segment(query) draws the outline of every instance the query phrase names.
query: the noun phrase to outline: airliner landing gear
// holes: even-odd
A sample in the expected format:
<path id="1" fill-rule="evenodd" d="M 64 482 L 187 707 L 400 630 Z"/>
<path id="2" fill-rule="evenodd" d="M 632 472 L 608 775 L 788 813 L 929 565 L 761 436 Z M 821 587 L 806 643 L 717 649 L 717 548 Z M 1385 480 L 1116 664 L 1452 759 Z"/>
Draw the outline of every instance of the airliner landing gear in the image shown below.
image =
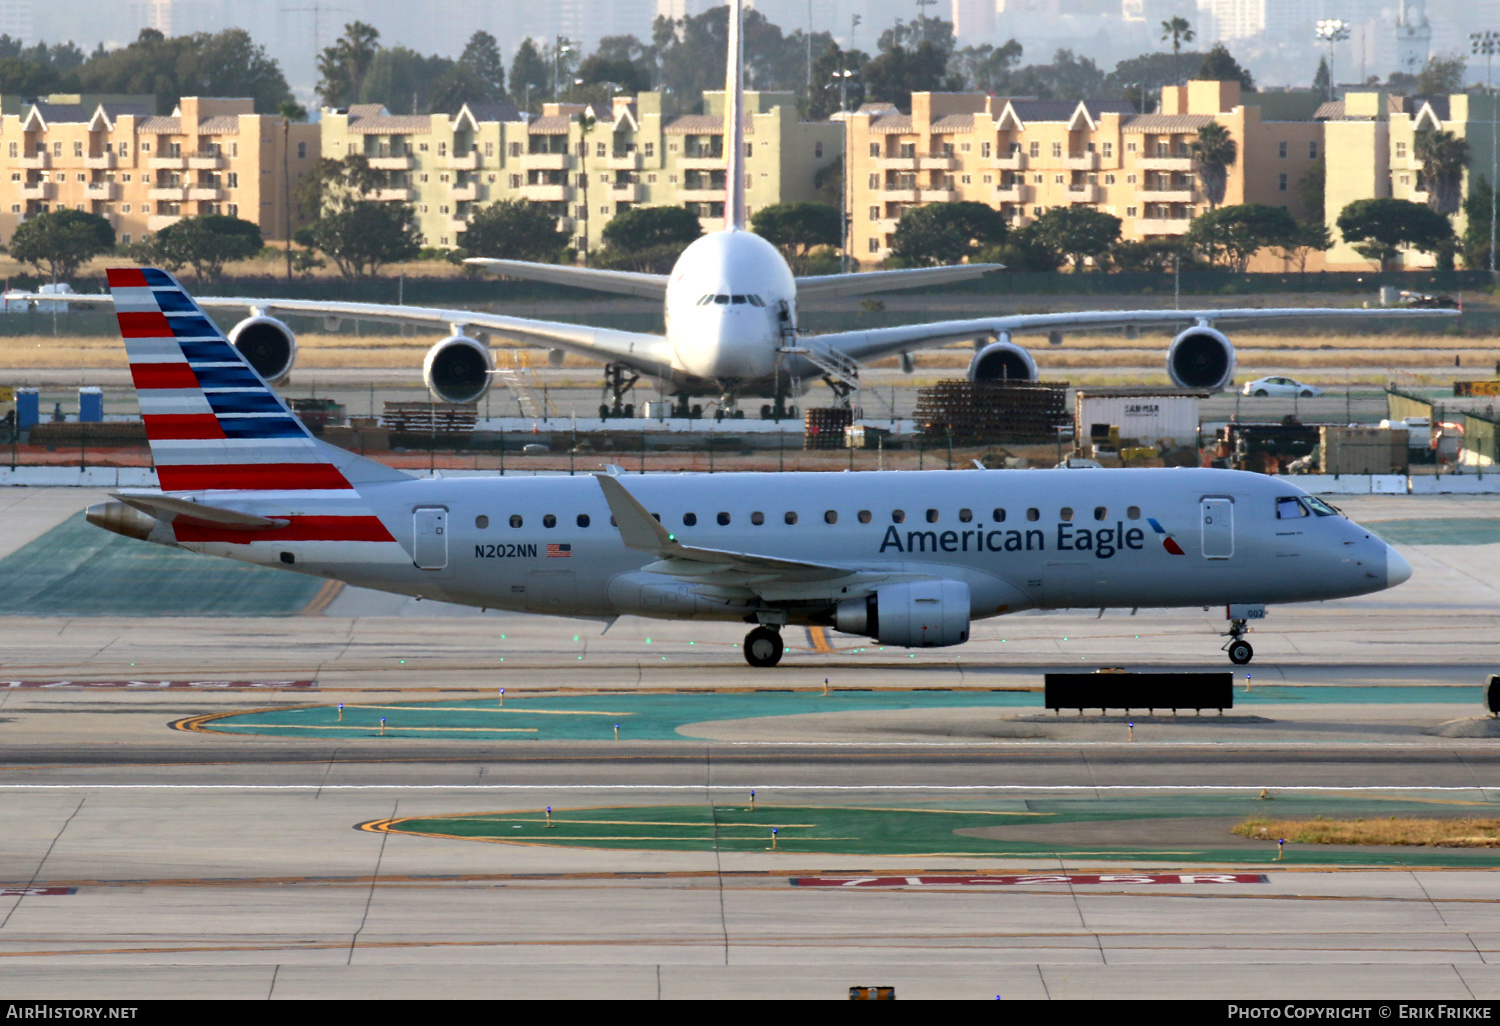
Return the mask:
<path id="1" fill-rule="evenodd" d="M 625 404 L 624 399 L 641 377 L 620 363 L 609 363 L 604 366 L 605 382 L 602 390 L 611 394 L 611 400 L 606 403 L 601 403 L 599 410 L 601 419 L 616 417 L 632 418 L 635 412 L 634 404 Z"/>
<path id="2" fill-rule="evenodd" d="M 779 631 L 771 627 L 762 625 L 753 629 L 746 635 L 743 647 L 745 659 L 750 666 L 760 668 L 772 667 L 778 664 L 783 654 L 784 644 Z"/>
<path id="3" fill-rule="evenodd" d="M 1245 665 L 1251 662 L 1254 654 L 1252 646 L 1243 637 L 1247 630 L 1246 620 L 1232 620 L 1230 629 L 1225 636 L 1232 639 L 1222 647 L 1228 654 L 1230 661 L 1236 665 Z"/>

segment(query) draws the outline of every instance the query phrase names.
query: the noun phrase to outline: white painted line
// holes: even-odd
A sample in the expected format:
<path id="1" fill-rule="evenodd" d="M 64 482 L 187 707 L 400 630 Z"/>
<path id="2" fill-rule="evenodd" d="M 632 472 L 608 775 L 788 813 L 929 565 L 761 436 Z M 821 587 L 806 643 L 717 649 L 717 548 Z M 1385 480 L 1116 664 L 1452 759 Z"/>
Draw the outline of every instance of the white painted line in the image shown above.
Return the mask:
<path id="1" fill-rule="evenodd" d="M 705 785 L 701 784 L 364 784 L 88 784 L 46 784 L 0 783 L 0 791 L 159 790 L 201 791 L 643 791 L 834 791 L 873 792 L 893 791 L 950 792 L 1076 792 L 1085 793 L 1115 791 L 1259 793 L 1263 786 L 1273 794 L 1292 792 L 1372 792 L 1376 793 L 1500 791 L 1500 785 L 1188 785 L 1134 784 L 1099 785 L 1085 784 L 860 784 L 776 784 L 758 783 Z"/>

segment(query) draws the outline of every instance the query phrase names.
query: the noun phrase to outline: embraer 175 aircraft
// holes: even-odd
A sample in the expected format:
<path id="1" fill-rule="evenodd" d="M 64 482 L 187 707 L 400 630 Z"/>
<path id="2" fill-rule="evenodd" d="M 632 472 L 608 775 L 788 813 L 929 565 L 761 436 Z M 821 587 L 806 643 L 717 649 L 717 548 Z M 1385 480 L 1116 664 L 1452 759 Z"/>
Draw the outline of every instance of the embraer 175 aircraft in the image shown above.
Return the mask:
<path id="1" fill-rule="evenodd" d="M 817 335 L 801 335 L 796 324 L 799 298 L 854 295 L 964 280 L 1001 268 L 980 264 L 795 278 L 777 248 L 745 228 L 741 0 L 731 0 L 726 91 L 726 224 L 687 247 L 668 276 L 490 259 L 468 260 L 503 275 L 664 300 L 665 336 L 461 310 L 332 301 L 201 297 L 204 308 L 249 309 L 251 315 L 230 329 L 229 337 L 266 381 L 277 383 L 290 374 L 296 359 L 295 335 L 273 312 L 421 325 L 446 325 L 450 333 L 430 348 L 423 365 L 424 382 L 437 400 L 454 403 L 475 402 L 487 392 L 496 367 L 488 337 L 548 350 L 555 366 L 568 352 L 603 361 L 609 401 L 600 406 L 600 416 L 632 416 L 629 393 L 642 376 L 654 379 L 675 399 L 677 416 L 689 416 L 695 396 L 717 401 L 717 416 L 740 416 L 739 398 L 770 397 L 762 415 L 786 416 L 787 401 L 821 378 L 843 402 L 858 387 L 861 363 L 897 355 L 909 371 L 914 350 L 971 341 L 976 350 L 967 370 L 969 380 L 1037 381 L 1037 362 L 1012 336 L 1041 333 L 1058 342 L 1066 330 L 1187 324 L 1166 349 L 1166 369 L 1175 385 L 1220 390 L 1233 380 L 1236 350 L 1215 322 L 1333 316 L 1454 316 L 1451 310 L 1239 309 L 1099 311 L 966 319 Z M 57 297 L 14 293 L 15 298 L 52 299 Z"/>
<path id="2" fill-rule="evenodd" d="M 398 593 L 477 606 L 611 621 L 621 615 L 749 623 L 743 654 L 751 666 L 772 667 L 782 657 L 782 626 L 822 624 L 897 647 L 942 647 L 968 641 L 972 621 L 1033 608 L 1226 606 L 1231 625 L 1226 649 L 1235 664 L 1251 660 L 1244 620 L 1263 614 L 1265 604 L 1330 599 L 1379 591 L 1407 580 L 1411 568 L 1393 548 L 1283 478 L 1209 469 L 751 474 L 420 479 L 317 440 L 170 275 L 156 269 L 111 269 L 108 277 L 162 490 L 120 493 L 87 511 L 90 523 L 133 538 Z"/>

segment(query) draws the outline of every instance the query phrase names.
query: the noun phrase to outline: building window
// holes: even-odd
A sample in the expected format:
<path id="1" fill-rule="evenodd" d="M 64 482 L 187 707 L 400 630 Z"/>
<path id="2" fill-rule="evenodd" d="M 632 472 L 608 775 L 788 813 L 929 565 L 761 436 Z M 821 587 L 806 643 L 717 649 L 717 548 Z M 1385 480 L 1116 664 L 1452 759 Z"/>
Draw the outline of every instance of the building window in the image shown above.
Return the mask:
<path id="1" fill-rule="evenodd" d="M 872 158 L 879 158 L 881 155 L 881 148 L 879 142 L 873 142 L 869 144 L 869 156 Z"/>
<path id="2" fill-rule="evenodd" d="M 132 240 L 132 237 L 130 233 L 126 233 L 122 235 L 122 240 L 124 244 L 130 244 Z"/>
<path id="3" fill-rule="evenodd" d="M 419 182 L 423 184 L 427 184 L 429 180 L 429 176 L 426 172 L 419 174 Z"/>
<path id="4" fill-rule="evenodd" d="M 442 183 L 446 183 L 450 181 L 450 176 L 446 173 L 439 173 L 439 181 Z M 425 175 L 424 178 L 425 181 Z"/>
<path id="5" fill-rule="evenodd" d="M 1112 158 L 1113 154 L 1113 143 L 1110 141 L 1106 141 L 1102 143 L 1102 154 L 1105 159 Z"/>
<path id="6" fill-rule="evenodd" d="M 148 202 L 141 205 L 141 213 L 148 214 L 152 213 L 152 204 Z"/>
<path id="7" fill-rule="evenodd" d="M 447 145 L 446 141 L 440 141 L 438 144 L 438 156 L 447 156 Z"/>
<path id="8" fill-rule="evenodd" d="M 232 171 L 227 173 L 226 178 L 226 188 L 238 188 L 238 179 L 237 172 Z"/>
<path id="9" fill-rule="evenodd" d="M 1289 144 L 1285 140 L 1278 143 L 1278 157 L 1284 159 L 1288 157 L 1289 149 Z"/>
<path id="10" fill-rule="evenodd" d="M 1043 184 L 1045 180 L 1045 176 L 1039 173 L 1033 175 L 1033 184 Z"/>
<path id="11" fill-rule="evenodd" d="M 429 144 L 426 142 L 419 142 L 418 149 L 421 153 L 429 152 Z"/>
<path id="12" fill-rule="evenodd" d="M 823 142 L 820 140 L 815 141 L 814 153 L 815 159 L 823 159 L 824 149 Z M 747 145 L 747 152 L 748 150 L 748 143 Z"/>
<path id="13" fill-rule="evenodd" d="M 450 208 L 448 204 L 443 204 L 439 206 L 439 213 L 445 215 L 450 212 Z"/>
<path id="14" fill-rule="evenodd" d="M 509 155 L 513 158 L 517 158 L 521 156 L 522 152 L 522 144 L 518 142 L 511 142 L 509 146 Z"/>
<path id="15" fill-rule="evenodd" d="M 1041 206 L 1033 206 L 1033 217 L 1041 217 L 1043 212 Z"/>
<path id="16" fill-rule="evenodd" d="M 608 205 L 601 205 L 599 208 L 599 213 L 602 215 L 607 215 L 610 213 L 610 209 Z"/>
<path id="17" fill-rule="evenodd" d="M 654 142 L 647 141 L 644 145 L 644 155 L 646 158 L 650 158 L 654 156 Z"/>
<path id="18" fill-rule="evenodd" d="M 1315 159 L 1318 157 L 1318 142 L 1312 139 L 1309 143 L 1309 159 Z"/>
<path id="19" fill-rule="evenodd" d="M 150 142 L 142 142 L 139 146 L 140 151 L 143 153 L 147 153 L 151 152 L 151 146 Z M 123 156 L 123 149 L 122 154 Z"/>
<path id="20" fill-rule="evenodd" d="M 12 204 L 11 208 L 11 212 L 18 214 L 21 212 L 21 208 L 20 204 Z"/>
<path id="21" fill-rule="evenodd" d="M 122 158 L 128 156 L 129 152 L 129 142 L 121 142 L 119 145 L 119 154 Z"/>
<path id="22" fill-rule="evenodd" d="M 75 140 L 73 144 L 73 157 L 83 157 L 83 142 Z"/>
<path id="23" fill-rule="evenodd" d="M 984 184 L 988 184 L 992 183 L 993 179 L 992 175 L 987 174 L 981 177 Z"/>
<path id="24" fill-rule="evenodd" d="M 880 217 L 880 210 L 879 206 L 870 206 L 868 216 L 870 220 L 878 220 Z"/>
<path id="25" fill-rule="evenodd" d="M 1051 145 L 1051 154 L 1053 158 L 1060 158 L 1062 155 L 1062 143 L 1059 141 L 1054 141 Z"/>
<path id="26" fill-rule="evenodd" d="M 1284 173 L 1280 173 L 1278 176 L 1278 191 L 1284 192 L 1288 191 L 1288 174 Z"/>
<path id="27" fill-rule="evenodd" d="M 429 211 L 429 205 L 424 203 L 420 205 L 420 212 L 423 214 L 427 214 Z"/>
<path id="28" fill-rule="evenodd" d="M 132 179 L 132 174 L 128 172 L 121 175 L 121 177 L 123 182 L 130 182 Z"/>
<path id="29" fill-rule="evenodd" d="M 962 175 L 960 180 L 962 184 L 966 185 L 971 184 L 971 175 Z"/>
<path id="30" fill-rule="evenodd" d="M 1133 153 L 1137 152 L 1137 143 L 1134 141 L 1128 141 L 1126 145 L 1126 152 Z"/>
<path id="31" fill-rule="evenodd" d="M 497 175 L 494 173 L 490 173 L 486 176 L 487 178 L 487 183 L 491 185 L 495 184 L 497 180 Z"/>
<path id="32" fill-rule="evenodd" d="M 1035 140 L 1030 142 L 1029 147 L 1029 155 L 1034 158 L 1040 156 L 1040 142 Z"/>
<path id="33" fill-rule="evenodd" d="M 1397 158 L 1405 158 L 1407 155 L 1407 142 L 1398 141 L 1396 144 L 1396 154 Z"/>
<path id="34" fill-rule="evenodd" d="M 1138 216 L 1138 208 L 1135 206 L 1127 206 L 1126 211 L 1127 217 L 1134 218 Z"/>
<path id="35" fill-rule="evenodd" d="M 965 142 L 960 145 L 960 152 L 967 153 L 971 152 L 971 144 L 966 142 Z"/>
<path id="36" fill-rule="evenodd" d="M 992 144 L 989 142 L 983 142 L 981 145 L 981 149 L 980 153 L 982 158 L 990 158 L 992 151 Z M 964 145 L 967 152 L 967 144 Z"/>
<path id="37" fill-rule="evenodd" d="M 1407 174 L 1401 174 L 1398 179 L 1401 185 L 1405 186 L 1410 184 L 1410 176 Z"/>
<path id="38" fill-rule="evenodd" d="M 9 148 L 8 152 L 10 157 L 14 158 L 18 157 L 18 143 L 13 141 L 9 143 Z"/>
<path id="39" fill-rule="evenodd" d="M 1137 184 L 1137 176 L 1133 173 L 1127 175 L 1126 180 L 1127 185 L 1133 185 Z"/>
<path id="40" fill-rule="evenodd" d="M 126 203 L 122 205 L 122 212 L 128 214 L 131 212 L 131 204 Z"/>
<path id="41" fill-rule="evenodd" d="M 1065 176 L 1061 175 L 1054 175 L 1054 184 L 1065 184 Z"/>
<path id="42" fill-rule="evenodd" d="M 518 174 L 510 174 L 508 177 L 509 187 L 513 189 L 518 189 L 521 185 L 521 176 Z"/>
<path id="43" fill-rule="evenodd" d="M 89 180 L 87 174 L 83 173 L 77 173 L 75 177 L 77 182 L 81 183 L 85 183 Z"/>
<path id="44" fill-rule="evenodd" d="M 307 146 L 306 142 L 298 142 L 297 147 L 297 157 L 299 160 L 307 158 Z"/>
<path id="45" fill-rule="evenodd" d="M 672 153 L 678 152 L 680 146 L 675 142 L 670 142 L 667 146 L 667 152 Z M 648 148 L 650 145 L 648 142 Z"/>
<path id="46" fill-rule="evenodd" d="M 231 203 L 226 205 L 226 213 L 232 217 L 237 217 L 239 212 L 238 204 Z"/>
<path id="47" fill-rule="evenodd" d="M 450 243 L 449 236 L 444 235 L 440 237 L 439 241 L 441 246 L 448 246 Z"/>
<path id="48" fill-rule="evenodd" d="M 484 155 L 487 157 L 494 157 L 494 144 L 491 140 L 484 143 Z"/>
<path id="49" fill-rule="evenodd" d="M 579 205 L 575 207 L 575 217 L 581 219 L 587 219 L 587 208 L 583 205 Z"/>
<path id="50" fill-rule="evenodd" d="M 878 253 L 879 249 L 879 240 L 873 237 L 868 240 L 868 251 L 871 253 Z"/>
<path id="51" fill-rule="evenodd" d="M 62 157 L 62 141 L 56 141 L 53 145 L 53 155 L 57 157 Z"/>
<path id="52" fill-rule="evenodd" d="M 880 179 L 878 174 L 870 174 L 868 182 L 868 187 L 873 190 L 878 190 L 880 187 Z"/>

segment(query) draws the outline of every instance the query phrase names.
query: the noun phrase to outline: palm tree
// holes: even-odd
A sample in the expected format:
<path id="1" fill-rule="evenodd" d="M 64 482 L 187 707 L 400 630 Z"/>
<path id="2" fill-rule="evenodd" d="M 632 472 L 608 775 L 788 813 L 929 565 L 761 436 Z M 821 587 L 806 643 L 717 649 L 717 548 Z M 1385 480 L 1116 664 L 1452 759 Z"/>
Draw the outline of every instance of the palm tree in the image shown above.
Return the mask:
<path id="1" fill-rule="evenodd" d="M 1195 35 L 1188 21 L 1180 16 L 1175 16 L 1161 22 L 1162 35 L 1161 40 L 1165 42 L 1170 40 L 1174 55 L 1174 73 L 1179 82 L 1181 81 L 1180 66 L 1180 55 L 1182 43 L 1194 41 Z"/>
<path id="2" fill-rule="evenodd" d="M 1196 160 L 1204 194 L 1209 201 L 1211 210 L 1215 208 L 1223 201 L 1226 192 L 1228 168 L 1236 162 L 1238 155 L 1238 145 L 1224 126 L 1216 122 L 1212 122 L 1199 128 L 1191 149 Z"/>
<path id="3" fill-rule="evenodd" d="M 1428 193 L 1428 204 L 1431 209 L 1446 216 L 1451 216 L 1460 210 L 1462 176 L 1470 161 L 1470 147 L 1468 142 L 1448 131 L 1428 131 L 1417 132 L 1413 149 L 1415 157 L 1422 162 L 1420 181 Z"/>

